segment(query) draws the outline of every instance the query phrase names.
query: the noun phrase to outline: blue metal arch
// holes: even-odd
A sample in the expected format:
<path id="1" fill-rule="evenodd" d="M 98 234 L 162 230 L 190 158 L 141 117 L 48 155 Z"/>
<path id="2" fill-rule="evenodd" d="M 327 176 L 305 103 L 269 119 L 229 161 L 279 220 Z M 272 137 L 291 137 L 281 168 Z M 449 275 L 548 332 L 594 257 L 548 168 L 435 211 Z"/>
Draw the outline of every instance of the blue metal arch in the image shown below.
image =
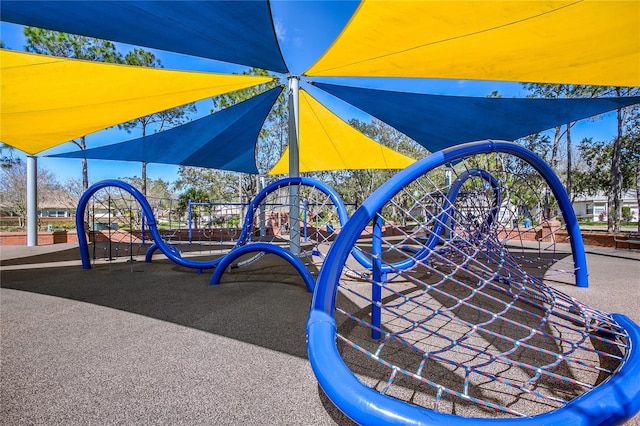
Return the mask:
<path id="1" fill-rule="evenodd" d="M 269 194 L 283 187 L 295 185 L 300 185 L 314 187 L 327 195 L 335 206 L 341 226 L 345 225 L 349 218 L 344 203 L 338 193 L 332 188 L 320 181 L 306 177 L 289 177 L 281 179 L 266 186 L 260 193 L 256 195 L 249 205 L 245 218 L 241 234 L 238 239 L 237 246 L 245 245 L 249 242 L 253 229 L 253 217 L 256 210 Z"/>
<path id="2" fill-rule="evenodd" d="M 258 242 L 236 248 L 222 258 L 220 262 L 215 269 L 210 281 L 210 285 L 217 285 L 226 269 L 233 264 L 234 261 L 241 256 L 253 252 L 263 252 L 276 255 L 287 261 L 294 267 L 304 280 L 306 287 L 309 292 L 313 292 L 315 285 L 315 281 L 310 272 L 297 256 L 293 255 L 290 251 L 276 245 L 262 242 Z"/>
<path id="3" fill-rule="evenodd" d="M 81 197 L 76 212 L 76 228 L 80 230 L 84 229 L 84 212 L 89 201 L 92 195 L 99 190 L 108 187 L 116 187 L 124 190 L 130 193 L 140 205 L 151 234 L 155 242 L 147 251 L 146 260 L 150 262 L 150 257 L 157 248 L 172 261 L 182 266 L 201 270 L 214 268 L 220 261 L 220 259 L 216 259 L 209 261 L 194 261 L 187 259 L 181 257 L 179 252 L 172 246 L 164 241 L 159 233 L 153 211 L 144 195 L 137 189 L 128 183 L 117 180 L 104 180 L 93 185 L 86 190 Z M 87 239 L 86 234 L 78 237 L 79 246 L 83 269 L 91 269 Z"/>
<path id="4" fill-rule="evenodd" d="M 388 200 L 396 194 L 406 185 L 434 168 L 459 160 L 467 156 L 497 152 L 509 153 L 526 161 L 545 178 L 558 202 L 569 234 L 576 272 L 576 282 L 578 287 L 587 287 L 588 281 L 586 258 L 577 219 L 561 182 L 548 165 L 539 157 L 530 151 L 514 143 L 501 141 L 482 141 L 460 145 L 437 152 L 413 164 L 390 179 L 369 197 L 349 220 L 330 249 L 317 281 L 312 301 L 309 319 L 307 323 L 308 353 L 312 368 L 322 388 L 332 401 L 354 420 L 362 425 L 373 422 L 377 424 L 468 424 L 468 419 L 434 412 L 387 397 L 363 385 L 344 363 L 336 347 L 335 299 L 342 268 L 362 230 L 376 215 Z M 530 418 L 514 419 L 473 419 L 477 424 L 540 424 L 540 420 L 559 424 L 587 424 L 595 418 L 603 420 L 623 417 L 637 402 L 630 403 L 640 392 L 640 386 L 625 374 L 618 374 L 611 379 L 611 386 L 627 388 L 623 398 L 614 398 L 608 393 L 596 391 L 588 393 L 568 404 L 565 409 Z M 623 316 L 614 316 L 620 325 L 627 330 L 631 341 L 638 342 L 639 334 L 637 326 Z M 628 372 L 633 364 L 640 362 L 637 351 L 633 351 L 624 369 Z M 606 410 L 596 411 L 593 407 L 598 398 L 605 398 L 607 402 Z"/>
<path id="5" fill-rule="evenodd" d="M 251 202 L 248 209 L 241 234 L 234 248 L 226 256 L 208 261 L 195 261 L 183 258 L 174 246 L 165 242 L 159 233 L 153 211 L 145 197 L 138 189 L 127 183 L 117 180 L 104 180 L 93 185 L 81 196 L 76 213 L 76 223 L 77 229 L 84 229 L 83 213 L 92 195 L 99 190 L 108 187 L 117 187 L 129 192 L 135 198 L 142 208 L 143 216 L 147 223 L 154 242 L 147 250 L 145 257 L 145 262 L 151 262 L 153 254 L 159 250 L 178 265 L 199 270 L 216 268 L 222 262 L 227 265 L 215 271 L 211 283 L 217 283 L 227 267 L 239 256 L 251 251 L 264 251 L 278 255 L 291 263 L 302 276 L 309 291 L 313 291 L 314 281 L 309 272 L 299 260 L 293 258 L 291 253 L 286 250 L 272 244 L 260 243 L 249 243 L 253 230 L 253 217 L 256 210 L 269 194 L 280 188 L 293 185 L 301 185 L 316 188 L 327 195 L 336 208 L 340 225 L 344 226 L 349 218 L 344 204 L 338 193 L 327 185 L 317 180 L 306 177 L 292 177 L 279 180 L 265 187 Z M 83 268 L 87 270 L 91 268 L 87 239 L 85 234 L 85 238 L 79 237 L 79 245 Z M 247 249 L 241 248 L 248 245 L 253 248 Z"/>
<path id="6" fill-rule="evenodd" d="M 447 221 L 451 216 L 451 210 L 462 186 L 467 180 L 473 177 L 479 177 L 489 182 L 494 191 L 494 204 L 489 215 L 485 220 L 481 229 L 485 229 L 491 226 L 499 210 L 501 201 L 501 194 L 498 180 L 486 170 L 474 168 L 461 173 L 451 185 L 444 200 L 444 209 L 437 215 L 434 227 L 423 247 L 416 251 L 412 257 L 392 264 L 388 264 L 380 266 L 381 272 L 386 273 L 411 268 L 418 262 L 426 258 L 431 251 L 435 248 L 440 240 Z"/>

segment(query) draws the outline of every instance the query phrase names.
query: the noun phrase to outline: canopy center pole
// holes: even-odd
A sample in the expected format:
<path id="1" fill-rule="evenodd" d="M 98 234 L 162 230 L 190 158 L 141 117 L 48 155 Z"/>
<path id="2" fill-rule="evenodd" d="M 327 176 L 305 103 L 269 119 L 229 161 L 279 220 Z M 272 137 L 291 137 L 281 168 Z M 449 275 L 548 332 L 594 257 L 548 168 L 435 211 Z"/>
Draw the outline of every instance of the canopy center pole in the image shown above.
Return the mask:
<path id="1" fill-rule="evenodd" d="M 26 220 L 27 228 L 27 246 L 37 246 L 38 242 L 37 197 L 37 156 L 27 156 L 27 216 Z"/>
<path id="2" fill-rule="evenodd" d="M 289 84 L 288 100 L 289 122 L 289 177 L 297 177 L 300 175 L 299 168 L 299 84 L 300 76 L 288 76 Z M 298 187 L 293 184 L 290 188 L 290 209 L 289 213 L 290 235 L 290 251 L 297 256 L 301 253 L 300 244 L 300 205 Z"/>

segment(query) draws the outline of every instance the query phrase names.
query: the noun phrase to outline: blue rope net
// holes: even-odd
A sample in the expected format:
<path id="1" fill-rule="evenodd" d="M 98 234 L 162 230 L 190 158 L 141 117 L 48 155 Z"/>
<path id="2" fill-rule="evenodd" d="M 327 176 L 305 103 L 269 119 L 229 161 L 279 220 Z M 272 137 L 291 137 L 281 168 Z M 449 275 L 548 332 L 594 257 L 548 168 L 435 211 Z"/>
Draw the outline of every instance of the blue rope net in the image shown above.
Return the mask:
<path id="1" fill-rule="evenodd" d="M 92 262 L 103 260 L 137 260 L 145 255 L 151 246 L 159 240 L 163 240 L 168 250 L 176 256 L 200 257 L 204 261 L 208 259 L 214 259 L 227 252 L 233 247 L 233 236 L 239 235 L 239 227 L 233 229 L 225 224 L 218 224 L 212 218 L 212 209 L 199 209 L 193 216 L 197 225 L 190 230 L 184 218 L 186 213 L 178 211 L 179 201 L 175 199 L 155 197 L 144 197 L 143 202 L 130 190 L 130 186 L 118 181 L 112 181 L 113 185 L 104 185 L 94 190 L 90 188 L 87 192 L 86 206 L 83 212 L 77 212 L 84 220 L 89 231 L 92 244 L 91 251 Z"/>
<path id="2" fill-rule="evenodd" d="M 581 277 L 586 277 L 580 236 L 563 233 L 557 217 L 568 223 L 575 219 L 573 212 L 561 211 L 560 189 L 526 160 L 508 152 L 486 152 L 461 154 L 451 155 L 451 159 L 428 159 L 401 174 L 369 198 L 344 229 L 320 274 L 308 326 L 310 359 L 323 388 L 336 405 L 357 421 L 380 415 L 379 423 L 405 417 L 413 421 L 430 419 L 435 424 L 453 419 L 430 417 L 435 413 L 475 418 L 526 418 L 556 411 L 617 376 L 631 353 L 630 333 L 612 316 L 591 308 L 556 289 L 568 285 L 586 286 Z M 372 261 L 368 268 L 348 257 L 348 248 L 338 248 L 354 244 Z M 339 273 L 325 271 L 329 264 Z M 324 327 L 335 320 L 335 328 Z M 335 348 L 326 347 L 333 339 Z M 357 400 L 368 400 L 364 407 Z"/>
<path id="3" fill-rule="evenodd" d="M 337 193 L 321 182 L 308 178 L 285 178 L 270 184 L 248 204 L 200 202 L 189 203 L 188 211 L 176 200 L 150 198 L 144 196 L 134 187 L 124 182 L 114 180 L 98 182 L 83 194 L 77 210 L 77 227 L 89 227 L 94 262 L 99 256 L 95 253 L 103 252 L 105 259 L 114 260 L 120 257 L 132 258 L 143 254 L 149 263 L 157 250 L 182 266 L 198 269 L 213 269 L 221 262 L 223 257 L 235 254 L 234 249 L 244 247 L 242 254 L 244 258 L 232 266 L 244 266 L 256 260 L 269 251 L 286 257 L 303 271 L 304 266 L 299 258 L 303 259 L 308 267 L 319 268 L 335 235 L 348 218 L 347 210 Z M 86 240 L 81 239 L 80 243 L 83 267 L 90 268 L 89 249 Z M 297 248 L 294 258 L 282 251 L 291 249 L 294 244 Z M 246 247 L 256 243 L 255 253 L 249 255 Z M 307 277 L 307 287 L 312 288 L 311 278 Z"/>

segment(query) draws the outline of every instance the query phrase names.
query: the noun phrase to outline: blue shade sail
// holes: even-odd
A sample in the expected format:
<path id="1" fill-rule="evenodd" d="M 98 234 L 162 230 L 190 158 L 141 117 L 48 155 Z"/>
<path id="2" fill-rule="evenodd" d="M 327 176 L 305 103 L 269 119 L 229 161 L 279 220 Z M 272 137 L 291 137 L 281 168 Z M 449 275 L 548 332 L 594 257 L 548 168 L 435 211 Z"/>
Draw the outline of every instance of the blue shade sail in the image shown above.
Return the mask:
<path id="1" fill-rule="evenodd" d="M 278 44 L 268 1 L 96 1 L 23 1 L 1 0 L 0 5 L 0 16 L 3 21 L 92 37 L 255 67 L 283 73 L 288 71 Z"/>
<path id="2" fill-rule="evenodd" d="M 569 123 L 627 106 L 640 103 L 640 97 L 584 98 L 574 99 L 492 98 L 436 95 L 390 91 L 342 86 L 323 83 L 314 83 L 315 86 L 341 99 L 397 129 L 432 152 L 463 143 L 486 139 L 513 140 Z"/>
<path id="3" fill-rule="evenodd" d="M 269 112 L 282 90 L 281 86 L 277 87 L 250 99 L 215 113 L 175 128 L 132 140 L 96 148 L 53 155 L 50 157 L 73 158 L 80 158 L 142 162 L 204 167 L 223 170 L 257 174 L 258 170 L 255 161 L 255 152 L 258 135 Z"/>

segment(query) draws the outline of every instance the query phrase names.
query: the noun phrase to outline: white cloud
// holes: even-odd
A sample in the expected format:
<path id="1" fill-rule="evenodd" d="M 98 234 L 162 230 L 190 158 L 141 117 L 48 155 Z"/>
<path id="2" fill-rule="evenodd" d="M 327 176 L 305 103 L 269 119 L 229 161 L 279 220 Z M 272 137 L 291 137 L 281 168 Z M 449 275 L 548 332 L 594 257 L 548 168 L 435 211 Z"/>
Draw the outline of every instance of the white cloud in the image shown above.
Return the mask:
<path id="1" fill-rule="evenodd" d="M 276 34 L 280 42 L 285 42 L 287 39 L 287 33 L 286 28 L 281 21 L 277 20 L 274 20 L 274 26 Z"/>

